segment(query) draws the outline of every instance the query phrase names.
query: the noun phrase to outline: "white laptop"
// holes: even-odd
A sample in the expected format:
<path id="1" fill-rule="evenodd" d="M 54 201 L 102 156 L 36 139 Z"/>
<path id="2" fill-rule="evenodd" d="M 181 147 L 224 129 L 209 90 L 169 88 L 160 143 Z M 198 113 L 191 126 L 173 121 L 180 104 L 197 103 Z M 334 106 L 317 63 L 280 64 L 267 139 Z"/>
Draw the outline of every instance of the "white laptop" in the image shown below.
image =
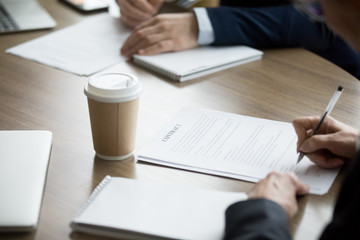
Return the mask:
<path id="1" fill-rule="evenodd" d="M 35 0 L 0 0 L 0 33 L 5 33 L 32 30 L 52 28 L 56 26 L 56 22 L 42 6 Z"/>
<path id="2" fill-rule="evenodd" d="M 43 195 L 48 165 L 52 143 L 52 133 L 48 131 L 0 131 L 0 211 L 0 232 L 19 231 L 29 231 L 33 230 L 37 227 Z"/>

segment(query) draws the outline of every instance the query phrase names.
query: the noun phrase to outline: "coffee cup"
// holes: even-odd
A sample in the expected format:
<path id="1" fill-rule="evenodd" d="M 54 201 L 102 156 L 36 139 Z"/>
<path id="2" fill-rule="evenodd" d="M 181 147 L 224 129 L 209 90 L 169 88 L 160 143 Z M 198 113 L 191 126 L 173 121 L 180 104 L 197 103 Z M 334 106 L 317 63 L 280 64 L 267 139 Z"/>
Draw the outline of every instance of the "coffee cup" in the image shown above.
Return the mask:
<path id="1" fill-rule="evenodd" d="M 91 77 L 85 85 L 84 92 L 88 99 L 88 103 L 94 149 L 98 158 L 109 160 L 122 160 L 131 157 L 135 148 L 135 144 L 139 98 L 141 93 L 142 87 L 136 76 L 125 73 L 105 73 Z"/>

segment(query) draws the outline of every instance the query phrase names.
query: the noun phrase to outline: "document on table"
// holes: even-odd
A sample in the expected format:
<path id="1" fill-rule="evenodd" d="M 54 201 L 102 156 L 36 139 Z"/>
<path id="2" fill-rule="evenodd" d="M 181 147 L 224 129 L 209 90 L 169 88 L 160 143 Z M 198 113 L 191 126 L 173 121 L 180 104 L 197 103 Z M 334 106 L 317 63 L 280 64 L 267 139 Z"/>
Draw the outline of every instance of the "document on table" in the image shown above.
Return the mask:
<path id="1" fill-rule="evenodd" d="M 301 180 L 310 186 L 310 193 L 321 195 L 327 193 L 340 169 L 321 169 L 305 157 L 301 163 L 296 164 L 297 156 L 296 147 L 297 137 L 291 123 L 282 122 L 263 119 L 210 110 L 193 108 L 183 108 L 159 133 L 156 137 L 149 142 L 137 155 L 138 160 L 167 166 L 223 176 L 254 182 L 264 178 L 270 171 L 290 171 L 296 173 Z"/>
<path id="2" fill-rule="evenodd" d="M 63 70 L 76 74 L 88 76 L 117 63 L 126 60 L 120 53 L 120 49 L 131 30 L 122 24 L 118 18 L 111 17 L 109 14 L 105 13 L 92 17 L 72 26 L 62 29 L 44 36 L 24 43 L 6 50 L 6 52 Z"/>

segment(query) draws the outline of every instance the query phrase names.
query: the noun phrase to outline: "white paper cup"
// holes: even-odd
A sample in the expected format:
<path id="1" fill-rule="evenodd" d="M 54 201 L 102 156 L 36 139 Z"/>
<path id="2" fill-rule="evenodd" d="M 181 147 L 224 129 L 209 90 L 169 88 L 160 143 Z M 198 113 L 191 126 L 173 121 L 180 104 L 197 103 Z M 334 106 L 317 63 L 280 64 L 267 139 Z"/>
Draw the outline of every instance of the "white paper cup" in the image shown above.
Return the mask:
<path id="1" fill-rule="evenodd" d="M 136 76 L 124 73 L 106 73 L 91 77 L 84 87 L 84 92 L 88 99 L 89 112 L 91 125 L 94 149 L 98 157 L 108 160 L 121 160 L 132 156 L 135 146 L 136 131 L 137 123 L 139 98 L 142 90 L 142 87 Z"/>

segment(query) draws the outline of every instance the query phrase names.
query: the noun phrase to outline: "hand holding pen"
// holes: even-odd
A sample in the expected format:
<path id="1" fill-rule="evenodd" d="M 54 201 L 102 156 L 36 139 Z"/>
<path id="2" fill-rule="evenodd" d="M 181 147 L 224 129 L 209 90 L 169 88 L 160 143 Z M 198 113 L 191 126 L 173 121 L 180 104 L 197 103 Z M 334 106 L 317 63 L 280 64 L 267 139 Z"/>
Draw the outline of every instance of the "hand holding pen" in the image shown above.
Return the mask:
<path id="1" fill-rule="evenodd" d="M 356 152 L 356 146 L 360 134 L 359 130 L 340 122 L 329 116 L 329 112 L 326 113 L 326 121 L 323 120 L 314 136 L 313 132 L 321 122 L 322 116 L 302 117 L 293 120 L 293 123 L 298 139 L 297 151 L 306 153 L 306 156 L 319 167 L 328 168 L 333 168 L 338 167 L 351 160 L 354 156 Z"/>
<path id="2" fill-rule="evenodd" d="M 308 133 L 320 122 L 320 116 L 312 116 L 310 117 L 301 117 L 294 120 L 293 122 L 298 138 L 298 151 L 306 152 L 306 156 L 319 167 L 326 168 L 333 168 L 338 167 L 350 161 L 354 156 L 356 152 L 356 144 L 360 133 L 357 129 L 340 122 L 330 116 L 326 117 L 326 121 L 321 126 L 317 134 L 310 137 Z"/>
<path id="3" fill-rule="evenodd" d="M 325 119 L 330 114 L 336 103 L 340 97 L 343 89 L 340 85 L 333 95 L 328 104 L 320 120 L 315 128 L 311 133 L 309 137 L 311 137 L 316 134 L 319 130 Z M 298 157 L 297 164 L 300 162 L 305 155 L 306 153 L 302 151 L 300 151 L 300 153 Z"/>

